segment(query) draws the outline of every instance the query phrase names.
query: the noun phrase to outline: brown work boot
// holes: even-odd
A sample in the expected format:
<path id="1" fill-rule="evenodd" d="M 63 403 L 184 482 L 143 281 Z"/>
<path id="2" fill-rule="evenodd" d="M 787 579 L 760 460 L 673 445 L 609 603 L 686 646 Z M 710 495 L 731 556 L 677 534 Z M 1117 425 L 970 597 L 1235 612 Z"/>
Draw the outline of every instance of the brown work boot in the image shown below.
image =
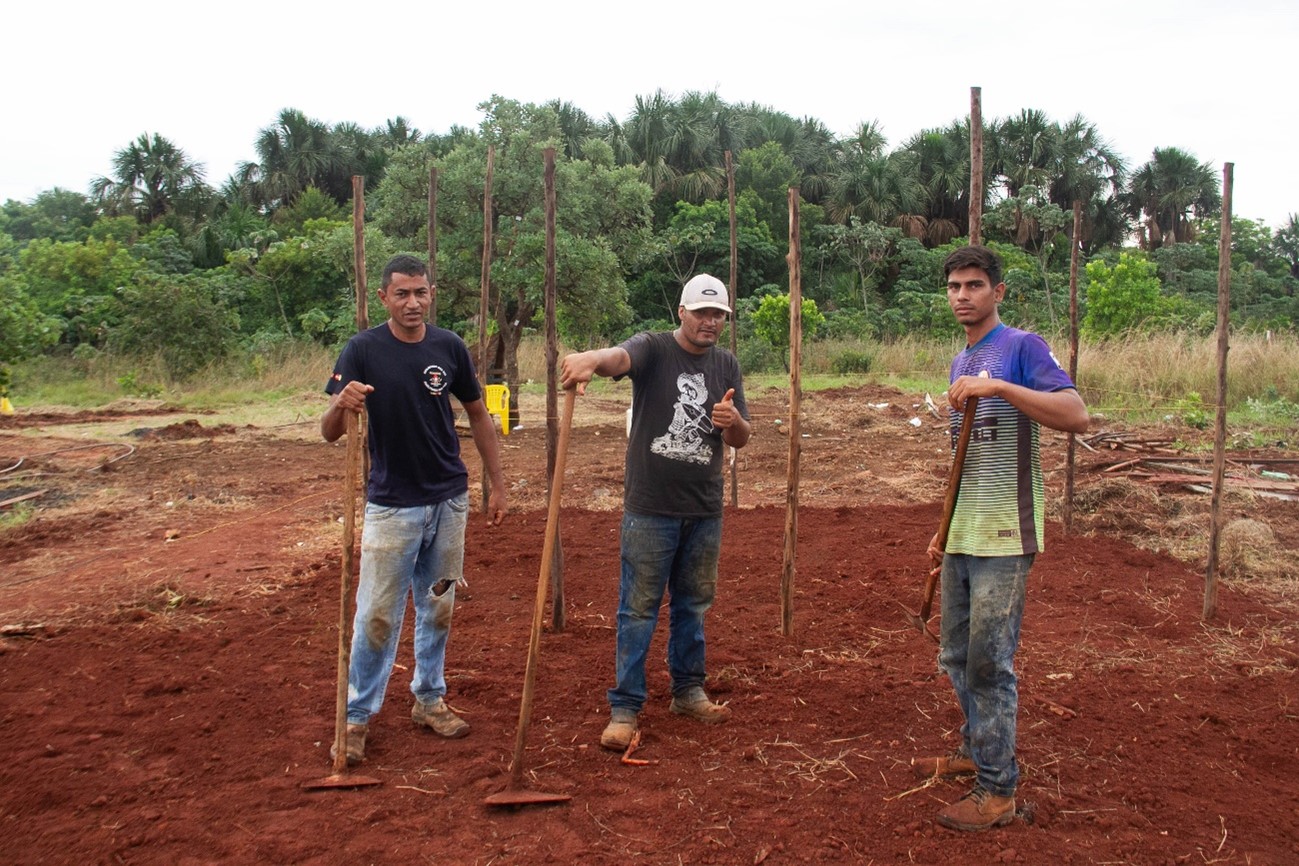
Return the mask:
<path id="1" fill-rule="evenodd" d="M 971 775 L 977 772 L 977 768 L 970 756 L 959 750 L 945 756 L 931 757 L 913 757 L 911 763 L 913 770 L 918 777 L 926 779 L 936 777 L 948 778 L 966 775 Z"/>
<path id="2" fill-rule="evenodd" d="M 707 724 L 722 724 L 731 718 L 732 710 L 727 706 L 711 701 L 701 687 L 695 687 L 673 697 L 670 706 L 670 712 L 688 717 Z"/>
<path id="3" fill-rule="evenodd" d="M 364 757 L 368 728 L 367 724 L 359 724 L 347 723 L 345 734 L 345 748 L 346 762 L 348 766 L 355 766 L 363 761 Z M 330 750 L 331 759 L 337 759 L 337 744 L 335 743 Z"/>
<path id="4" fill-rule="evenodd" d="M 637 714 L 633 710 L 615 707 L 611 709 L 610 720 L 601 735 L 601 745 L 605 748 L 617 751 L 625 751 L 637 730 L 638 724 Z"/>
<path id="5" fill-rule="evenodd" d="M 946 807 L 938 813 L 937 821 L 944 826 L 953 829 L 965 831 L 979 831 L 1010 823 L 1016 815 L 1016 805 L 1014 797 L 999 797 L 988 792 L 977 784 L 970 793 L 960 800 Z"/>
<path id="6" fill-rule="evenodd" d="M 450 709 L 441 696 L 429 704 L 417 700 L 412 709 L 411 714 L 412 721 L 417 725 L 428 727 L 444 738 L 452 739 L 464 737 L 469 733 L 470 726 Z"/>

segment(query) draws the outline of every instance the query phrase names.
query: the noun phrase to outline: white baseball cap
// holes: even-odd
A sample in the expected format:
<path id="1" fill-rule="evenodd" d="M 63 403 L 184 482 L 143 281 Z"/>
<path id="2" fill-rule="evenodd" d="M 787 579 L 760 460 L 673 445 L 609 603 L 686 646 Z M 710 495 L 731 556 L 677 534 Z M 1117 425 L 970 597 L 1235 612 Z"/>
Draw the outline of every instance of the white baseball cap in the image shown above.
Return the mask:
<path id="1" fill-rule="evenodd" d="M 729 297 L 726 285 L 717 278 L 707 274 L 698 274 L 689 280 L 683 288 L 679 305 L 690 311 L 708 308 L 720 309 L 729 314 L 733 312 L 729 304 Z"/>

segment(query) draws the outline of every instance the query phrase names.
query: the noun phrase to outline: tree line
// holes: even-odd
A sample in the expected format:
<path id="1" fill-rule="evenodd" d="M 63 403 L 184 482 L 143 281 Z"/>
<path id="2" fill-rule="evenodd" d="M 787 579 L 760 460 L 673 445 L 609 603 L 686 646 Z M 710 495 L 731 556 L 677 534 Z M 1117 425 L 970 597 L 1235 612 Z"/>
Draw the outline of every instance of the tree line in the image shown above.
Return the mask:
<path id="1" fill-rule="evenodd" d="M 375 129 L 321 122 L 289 107 L 255 136 L 252 159 L 215 187 L 179 145 L 151 131 L 114 153 L 110 175 L 92 180 L 85 193 L 56 188 L 0 207 L 0 365 L 41 353 L 67 353 L 80 360 L 110 354 L 160 353 L 172 375 L 182 378 L 241 349 L 255 354 L 277 344 L 306 340 L 335 345 L 353 331 L 352 176 L 365 177 L 368 283 L 391 253 L 426 249 L 429 169 L 438 168 L 437 322 L 475 340 L 482 254 L 484 181 L 488 147 L 494 148 L 491 344 L 492 374 L 515 382 L 518 339 L 539 325 L 544 271 L 543 149 L 556 147 L 558 317 L 566 343 L 584 347 L 673 321 L 679 287 L 695 272 L 730 275 L 726 152 L 733 157 L 737 216 L 737 312 L 745 367 L 757 370 L 779 362 L 760 308 L 787 290 L 788 187 L 799 187 L 804 297 L 812 303 L 814 335 L 869 342 L 907 334 L 947 335 L 953 328 L 942 288 L 941 259 L 969 233 L 970 133 L 968 118 L 920 131 L 891 149 L 874 121 L 841 139 L 816 120 L 695 91 L 676 97 L 661 92 L 637 98 L 626 118 L 595 118 L 566 102 L 527 104 L 495 96 L 482 104 L 479 126 L 425 134 L 400 116 Z M 1144 164 L 1130 167 L 1085 116 L 1055 121 L 1040 110 L 1027 109 L 984 123 L 983 237 L 1007 259 L 1007 319 L 1049 331 L 1060 328 L 1067 305 L 1073 204 L 1081 202 L 1084 331 L 1098 338 L 1144 329 L 1211 330 L 1216 306 L 1219 182 L 1216 170 L 1179 147 L 1157 147 Z M 1299 314 L 1299 216 L 1279 227 L 1237 218 L 1232 229 L 1232 316 L 1238 326 L 1289 330 Z"/>

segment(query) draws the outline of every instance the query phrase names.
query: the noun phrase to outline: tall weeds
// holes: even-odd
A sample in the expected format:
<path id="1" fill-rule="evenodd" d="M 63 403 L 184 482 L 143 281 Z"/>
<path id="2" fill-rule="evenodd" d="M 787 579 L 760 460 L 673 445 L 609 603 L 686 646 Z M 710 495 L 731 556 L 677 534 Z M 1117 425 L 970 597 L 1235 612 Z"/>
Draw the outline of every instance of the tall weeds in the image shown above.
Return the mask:
<path id="1" fill-rule="evenodd" d="M 256 398 L 264 400 L 297 393 L 319 395 L 336 359 L 334 350 L 307 344 L 283 344 L 259 354 L 241 354 L 183 381 L 169 380 L 157 359 L 101 356 L 88 360 L 46 357 L 16 365 L 12 394 L 17 405 L 49 404 L 91 407 L 127 397 L 154 397 L 203 407 Z M 1082 344 L 1079 354 L 1078 386 L 1089 406 L 1095 410 L 1155 417 L 1195 407 L 1212 414 L 1217 388 L 1216 337 L 1164 333 Z M 830 340 L 808 343 L 803 350 L 803 374 L 837 384 L 868 381 L 890 381 L 905 389 L 930 388 L 945 382 L 951 357 L 962 347 L 959 341 L 909 337 L 882 343 Z M 1238 410 L 1248 401 L 1299 405 L 1299 337 L 1293 334 L 1267 335 L 1234 334 L 1228 358 L 1228 409 Z M 530 336 L 519 349 L 520 385 L 540 388 L 546 377 L 544 339 Z M 869 371 L 834 377 L 835 358 L 849 352 L 869 356 Z M 1056 338 L 1051 345 L 1061 363 L 1067 365 L 1068 343 Z M 560 358 L 568 351 L 561 345 Z"/>

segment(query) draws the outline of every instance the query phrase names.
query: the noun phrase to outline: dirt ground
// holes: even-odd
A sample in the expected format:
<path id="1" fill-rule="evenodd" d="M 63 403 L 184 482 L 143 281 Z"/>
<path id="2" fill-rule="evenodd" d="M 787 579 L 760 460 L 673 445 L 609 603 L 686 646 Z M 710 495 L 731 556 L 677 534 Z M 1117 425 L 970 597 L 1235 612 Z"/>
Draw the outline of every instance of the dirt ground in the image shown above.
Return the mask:
<path id="1" fill-rule="evenodd" d="M 329 774 L 334 713 L 344 446 L 320 442 L 312 410 L 296 423 L 258 429 L 158 406 L 120 405 L 79 415 L 27 411 L 0 420 L 0 501 L 30 496 L 0 511 L 32 510 L 0 532 L 0 730 L 10 755 L 0 765 L 0 846 L 5 864 L 678 863 L 1299 863 L 1299 697 L 1294 552 L 1299 546 L 1299 503 L 1228 493 L 1223 515 L 1263 522 L 1277 538 L 1265 573 L 1220 582 L 1217 618 L 1201 621 L 1209 497 L 1104 474 L 1115 457 L 1080 448 L 1075 530 L 1067 537 L 1056 519 L 1032 574 L 1020 656 L 1020 817 L 1007 827 L 969 836 L 938 827 L 934 813 L 966 791 L 966 783 L 917 781 L 908 761 L 953 747 L 960 719 L 931 641 L 909 626 L 899 605 L 917 607 L 946 474 L 945 428 L 914 395 L 876 386 L 806 394 L 801 426 L 792 636 L 780 634 L 780 600 L 790 449 L 787 393 L 751 393 L 756 437 L 738 456 L 738 508 L 727 508 L 718 600 L 709 620 L 710 693 L 735 709 L 731 724 L 708 728 L 669 714 L 662 627 L 652 657 L 640 766 L 598 747 L 612 673 L 625 397 L 617 393 L 582 398 L 569 454 L 562 514 L 566 627 L 554 630 L 549 608 L 524 763 L 526 788 L 572 795 L 566 804 L 500 810 L 482 801 L 508 785 L 546 515 L 544 402 L 525 397 L 522 428 L 502 441 L 513 510 L 499 529 L 473 520 L 448 659 L 449 701 L 473 725 L 470 737 L 445 742 L 408 721 L 409 629 L 361 773 L 381 779 L 380 787 L 310 792 L 301 786 Z M 1043 439 L 1053 516 L 1059 514 L 1064 438 Z M 477 455 L 464 439 L 473 479 Z"/>

